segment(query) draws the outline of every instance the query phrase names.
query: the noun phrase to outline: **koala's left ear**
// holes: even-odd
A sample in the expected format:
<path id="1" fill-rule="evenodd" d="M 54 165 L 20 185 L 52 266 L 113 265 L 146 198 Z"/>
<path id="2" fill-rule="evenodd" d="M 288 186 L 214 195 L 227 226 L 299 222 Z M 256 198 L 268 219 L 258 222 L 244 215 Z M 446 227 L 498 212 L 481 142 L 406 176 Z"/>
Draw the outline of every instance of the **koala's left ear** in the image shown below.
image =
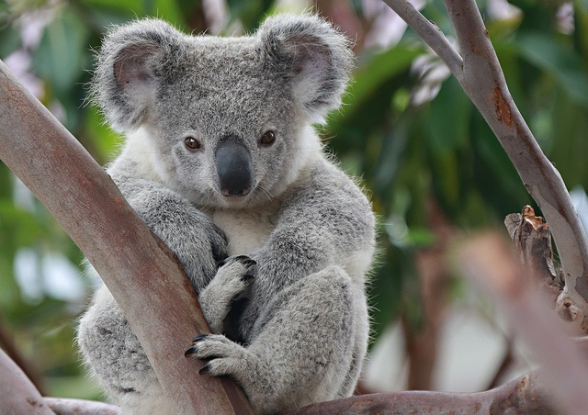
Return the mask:
<path id="1" fill-rule="evenodd" d="M 341 96 L 345 89 L 353 66 L 353 56 L 346 38 L 328 23 L 313 15 L 298 16 L 292 15 L 280 15 L 267 19 L 259 29 L 258 35 L 266 63 L 292 80 L 295 98 L 312 120 L 320 122 L 329 110 L 336 108 L 341 104 Z"/>

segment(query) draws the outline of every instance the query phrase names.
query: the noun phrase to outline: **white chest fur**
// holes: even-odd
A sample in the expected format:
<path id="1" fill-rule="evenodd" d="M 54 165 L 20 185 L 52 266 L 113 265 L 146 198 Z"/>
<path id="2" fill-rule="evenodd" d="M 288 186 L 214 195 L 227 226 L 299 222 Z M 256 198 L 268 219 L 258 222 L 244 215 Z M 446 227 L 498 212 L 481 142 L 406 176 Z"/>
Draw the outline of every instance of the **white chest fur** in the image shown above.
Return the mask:
<path id="1" fill-rule="evenodd" d="M 275 227 L 274 219 L 275 215 L 273 211 L 264 210 L 256 211 L 257 212 L 228 210 L 218 210 L 209 214 L 213 222 L 225 232 L 228 240 L 228 256 L 234 255 L 249 254 L 262 247 Z"/>

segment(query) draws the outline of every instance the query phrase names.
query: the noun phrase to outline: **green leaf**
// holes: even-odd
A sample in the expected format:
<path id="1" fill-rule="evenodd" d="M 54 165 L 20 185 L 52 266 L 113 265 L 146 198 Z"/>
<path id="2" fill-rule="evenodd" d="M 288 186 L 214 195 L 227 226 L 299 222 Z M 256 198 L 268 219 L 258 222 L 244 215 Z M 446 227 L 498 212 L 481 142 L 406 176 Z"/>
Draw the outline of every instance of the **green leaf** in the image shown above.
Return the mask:
<path id="1" fill-rule="evenodd" d="M 21 44 L 20 34 L 14 26 L 10 25 L 3 25 L 3 27 L 0 27 L 0 39 L 3 39 L 0 42 L 0 58 L 4 58 L 8 56 L 15 51 L 20 48 Z"/>
<path id="2" fill-rule="evenodd" d="M 361 70 L 357 72 L 347 94 L 344 97 L 344 105 L 342 109 L 343 113 L 351 112 L 355 106 L 362 105 L 373 94 L 377 91 L 379 87 L 389 79 L 398 75 L 404 72 L 409 68 L 416 57 L 424 53 L 424 49 L 412 45 L 400 44 L 385 52 L 379 54 L 368 56 L 363 56 L 363 61 L 367 60 L 367 65 L 362 66 Z"/>
<path id="3" fill-rule="evenodd" d="M 227 4 L 231 15 L 231 20 L 239 19 L 241 21 L 246 32 L 250 32 L 256 29 L 263 20 L 263 18 L 268 12 L 273 3 L 273 0 L 251 0 L 247 1 L 239 0 L 227 0 Z"/>
<path id="4" fill-rule="evenodd" d="M 158 17 L 167 21 L 179 29 L 183 29 L 187 28 L 186 15 L 182 11 L 179 5 L 176 1 L 164 0 L 150 0 L 154 5 L 149 14 L 155 15 Z"/>
<path id="5" fill-rule="evenodd" d="M 585 187 L 588 182 L 588 165 L 586 162 L 586 155 L 588 151 L 588 142 L 586 139 L 586 133 L 588 130 L 588 115 L 587 110 L 577 105 L 562 93 L 560 93 L 555 96 L 552 118 L 553 125 L 551 138 L 552 146 L 552 150 L 549 154 L 550 159 L 552 160 L 562 176 L 568 188 L 571 188 L 577 185 L 581 185 Z"/>
<path id="6" fill-rule="evenodd" d="M 588 75 L 585 70 L 582 60 L 578 54 L 571 48 L 567 47 L 553 38 L 541 33 L 526 33 L 519 36 L 517 42 L 519 48 L 520 54 L 524 57 L 531 63 L 548 72 L 554 77 L 569 96 L 577 102 L 588 108 Z"/>
<path id="7" fill-rule="evenodd" d="M 455 77 L 452 76 L 443 83 L 440 92 L 431 103 L 429 120 L 430 134 L 427 135 L 429 148 L 435 156 L 444 157 L 465 144 L 468 138 L 468 127 L 471 113 L 473 107 L 469 99 L 465 94 Z"/>
<path id="8" fill-rule="evenodd" d="M 585 67 L 588 67 L 588 1 L 584 0 L 576 0 L 573 2 L 574 8 L 574 31 L 573 36 L 576 49 L 582 57 Z"/>
<path id="9" fill-rule="evenodd" d="M 58 18 L 54 19 L 46 28 L 39 47 L 35 51 L 33 57 L 34 71 L 54 88 L 57 95 L 67 95 L 77 83 L 82 73 L 85 62 L 84 59 L 87 55 L 89 31 L 74 14 L 64 8 L 63 14 Z"/>

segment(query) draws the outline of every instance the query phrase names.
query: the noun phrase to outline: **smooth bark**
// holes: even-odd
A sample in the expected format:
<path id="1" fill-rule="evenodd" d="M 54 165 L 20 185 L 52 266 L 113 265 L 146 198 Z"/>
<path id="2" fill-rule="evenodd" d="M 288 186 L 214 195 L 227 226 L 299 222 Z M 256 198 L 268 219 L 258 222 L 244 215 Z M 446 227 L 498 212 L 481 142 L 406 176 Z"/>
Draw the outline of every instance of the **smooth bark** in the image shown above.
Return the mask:
<path id="1" fill-rule="evenodd" d="M 40 393 L 24 373 L 4 351 L 0 348 L 0 413 L 7 414 L 51 415 L 55 414 L 44 401 Z"/>
<path id="2" fill-rule="evenodd" d="M 293 412 L 287 415 L 312 415 L 331 414 L 366 415 L 427 414 L 431 415 L 452 414 L 499 414 L 510 413 L 540 415 L 554 414 L 558 413 L 551 405 L 551 399 L 537 373 L 531 373 L 490 391 L 471 393 L 454 393 L 423 391 L 415 391 L 384 393 L 356 396 L 335 401 L 325 402 L 305 407 Z"/>

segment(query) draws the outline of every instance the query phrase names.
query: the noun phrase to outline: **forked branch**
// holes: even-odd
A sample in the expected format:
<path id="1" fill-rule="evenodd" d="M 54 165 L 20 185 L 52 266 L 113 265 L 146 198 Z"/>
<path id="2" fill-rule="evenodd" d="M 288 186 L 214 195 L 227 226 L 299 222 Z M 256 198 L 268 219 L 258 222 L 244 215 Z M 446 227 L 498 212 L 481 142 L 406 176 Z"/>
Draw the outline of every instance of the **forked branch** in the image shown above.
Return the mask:
<path id="1" fill-rule="evenodd" d="M 490 40 L 475 0 L 446 0 L 446 5 L 458 39 L 461 58 L 441 32 L 405 0 L 382 0 L 413 28 L 447 65 L 494 132 L 520 176 L 525 187 L 537 203 L 550 226 L 559 253 L 566 285 L 557 303 L 573 303 L 584 315 L 588 315 L 588 241 L 561 176 L 542 151 L 510 95 L 500 64 Z"/>

